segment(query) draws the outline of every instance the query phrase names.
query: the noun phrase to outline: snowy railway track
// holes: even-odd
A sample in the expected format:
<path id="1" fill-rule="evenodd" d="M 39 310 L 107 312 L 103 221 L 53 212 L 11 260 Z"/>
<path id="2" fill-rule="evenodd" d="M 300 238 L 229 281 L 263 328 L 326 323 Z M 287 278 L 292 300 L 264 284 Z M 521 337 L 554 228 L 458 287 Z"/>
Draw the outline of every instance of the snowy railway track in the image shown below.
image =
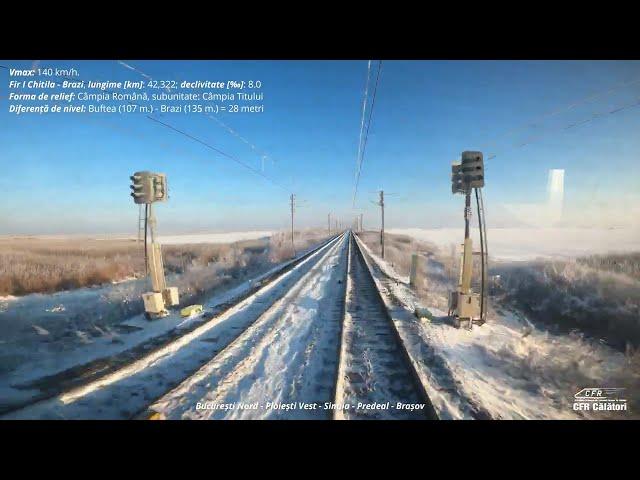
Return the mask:
<path id="1" fill-rule="evenodd" d="M 138 418 L 195 419 L 372 419 L 416 419 L 435 418 L 432 407 L 379 291 L 361 248 L 351 232 L 344 232 L 293 263 L 290 268 L 260 285 L 254 292 L 185 334 L 98 378 L 7 414 L 3 418 L 56 419 L 115 419 Z"/>
<path id="2" fill-rule="evenodd" d="M 350 240 L 346 294 L 346 304 L 342 334 L 339 371 L 335 391 L 335 404 L 341 406 L 350 405 L 350 408 L 338 408 L 334 410 L 334 419 L 435 419 L 431 404 L 423 386 L 410 360 L 372 276 L 363 254 L 355 240 L 352 236 Z"/>
<path id="3" fill-rule="evenodd" d="M 232 343 L 192 376 L 151 405 L 141 418 L 157 417 L 171 419 L 426 419 L 435 417 L 429 400 L 415 373 L 362 255 L 352 235 L 348 233 L 339 245 L 335 245 L 282 299 L 275 303 Z"/>
<path id="4" fill-rule="evenodd" d="M 85 366 L 86 370 L 76 369 L 68 379 L 60 378 L 59 385 L 73 384 L 72 388 L 55 390 L 45 398 L 39 397 L 35 401 L 3 413 L 2 418 L 11 419 L 116 419 L 131 418 L 137 415 L 151 403 L 197 371 L 200 367 L 231 343 L 277 302 L 287 295 L 291 288 L 324 257 L 326 253 L 344 242 L 347 234 L 341 234 L 292 262 L 288 266 L 265 278 L 249 293 L 235 303 L 223 305 L 223 310 L 212 318 L 175 338 L 165 339 L 159 346 L 153 343 L 138 347 L 139 355 L 128 352 L 116 362 L 117 368 L 110 367 L 111 363 L 99 368 L 104 359 Z"/>
<path id="5" fill-rule="evenodd" d="M 167 419 L 330 419 L 332 411 L 323 407 L 333 401 L 338 362 L 338 350 L 344 307 L 345 280 L 347 268 L 347 247 L 351 236 L 347 233 L 327 251 L 312 268 L 294 284 L 286 295 L 274 303 L 248 328 L 195 374 L 151 405 L 142 418 L 157 416 Z"/>

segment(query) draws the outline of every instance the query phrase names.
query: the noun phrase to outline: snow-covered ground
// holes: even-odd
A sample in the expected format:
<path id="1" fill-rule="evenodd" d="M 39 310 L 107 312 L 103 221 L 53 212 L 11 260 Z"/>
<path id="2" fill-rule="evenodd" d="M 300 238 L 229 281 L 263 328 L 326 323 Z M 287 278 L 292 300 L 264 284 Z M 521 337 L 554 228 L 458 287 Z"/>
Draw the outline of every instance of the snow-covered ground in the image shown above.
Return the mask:
<path id="1" fill-rule="evenodd" d="M 210 321 L 178 318 L 177 314 L 151 323 L 139 316 L 118 322 L 124 334 L 75 329 L 72 320 L 67 333 L 75 336 L 73 342 L 62 339 L 61 350 L 52 348 L 51 338 L 65 332 L 55 332 L 56 317 L 74 312 L 97 291 L 104 295 L 103 287 L 32 298 L 51 321 L 23 324 L 15 332 L 19 337 L 27 326 L 41 342 L 39 348 L 24 350 L 7 372 L 0 372 L 0 399 L 7 403 L 24 401 L 39 392 L 24 387 L 25 383 L 88 361 L 119 353 L 167 331 L 199 322 L 197 327 L 171 343 L 90 384 L 12 414 L 8 418 L 128 418 L 163 395 L 153 408 L 169 418 L 319 418 L 318 412 L 295 409 L 199 410 L 196 403 L 214 402 L 218 405 L 302 402 L 331 401 L 331 385 L 338 356 L 340 310 L 335 299 L 344 296 L 344 285 L 337 282 L 344 276 L 346 241 L 338 241 L 313 255 L 277 281 Z M 405 277 L 397 274 L 391 266 L 360 242 L 391 315 L 440 418 L 577 419 L 585 416 L 572 410 L 573 395 L 584 387 L 625 387 L 631 375 L 625 354 L 577 335 L 553 334 L 528 321 L 523 315 L 495 306 L 487 324 L 470 330 L 452 328 L 445 320 L 445 312 L 426 304 L 433 318 L 417 320 L 412 311 L 420 304 Z M 203 302 L 209 310 L 251 287 L 248 281 Z M 635 412 L 588 413 L 587 418 L 634 418 Z M 14 305 L 22 299 L 1 298 L 0 311 Z M 2 355 L 20 353 L 3 338 Z M 627 399 L 638 393 L 629 389 Z"/>
<path id="2" fill-rule="evenodd" d="M 247 231 L 245 232 L 211 233 L 193 234 L 171 235 L 159 236 L 159 242 L 165 245 L 193 244 L 204 243 L 231 243 L 246 240 L 250 240 L 272 236 L 274 231 Z"/>
<path id="3" fill-rule="evenodd" d="M 97 380 L 68 392 L 9 414 L 3 418 L 42 419 L 71 419 L 94 418 L 104 419 L 127 418 L 135 414 L 180 382 L 234 340 L 238 333 L 243 331 L 279 297 L 286 294 L 299 277 L 310 270 L 319 256 L 324 254 L 339 242 L 334 242 L 314 253 L 280 277 L 278 281 L 272 282 L 245 300 L 161 348 Z M 174 314 L 162 320 L 149 323 L 159 330 L 175 327 L 182 320 Z M 89 351 L 77 353 L 75 360 L 86 360 Z M 205 306 L 210 307 L 221 299 L 212 299 Z M 26 373 L 37 369 L 35 364 L 31 364 Z M 132 319 L 129 323 L 135 324 L 138 319 Z M 12 388 L 7 382 L 5 389 Z M 0 392 L 3 397 L 8 392 Z M 68 362 L 74 362 L 71 356 Z M 94 345 L 96 351 L 101 350 Z"/>
<path id="4" fill-rule="evenodd" d="M 415 318 L 413 311 L 420 303 L 408 285 L 407 278 L 396 274 L 391 266 L 361 243 L 375 266 L 374 273 L 380 286 L 390 299 L 388 304 L 420 372 L 424 381 L 431 386 L 430 396 L 435 408 L 443 418 L 470 418 L 472 410 L 482 411 L 492 418 L 513 419 L 574 419 L 583 418 L 572 410 L 573 395 L 584 387 L 623 387 L 619 382 L 628 367 L 624 354 L 606 346 L 572 335 L 555 335 L 537 328 L 523 316 L 507 312 L 495 312 L 485 325 L 468 330 L 455 328 L 445 322 L 446 313 L 430 305 L 421 305 L 428 308 L 433 316 L 432 320 Z M 632 418 L 633 412 L 600 413 L 594 412 L 588 418 Z"/>
<path id="5" fill-rule="evenodd" d="M 246 240 L 250 240 L 273 236 L 274 231 L 268 230 L 266 231 L 244 231 L 232 232 L 204 233 L 161 235 L 158 237 L 158 241 L 163 244 L 177 245 L 182 244 L 213 243 L 231 243 Z M 5 238 L 13 238 L 18 239 L 22 237 L 41 239 L 63 240 L 68 239 L 80 239 L 89 238 L 95 240 L 125 240 L 138 238 L 134 235 L 120 234 L 67 234 L 63 235 L 31 235 L 27 236 L 15 235 L 0 235 L 0 239 Z"/>
<path id="6" fill-rule="evenodd" d="M 497 259 L 512 260 L 527 260 L 542 257 L 570 257 L 602 253 L 636 251 L 640 250 L 640 228 L 617 228 L 607 229 L 585 228 L 488 228 L 487 235 L 490 256 Z M 452 244 L 463 243 L 463 231 L 459 228 L 425 229 L 411 228 L 409 229 L 387 229 L 388 233 L 408 235 L 418 240 L 430 242 L 439 247 L 447 248 Z M 476 247 L 480 245 L 475 224 L 471 234 Z"/>
<path id="7" fill-rule="evenodd" d="M 373 419 L 394 420 L 421 420 L 432 417 L 422 391 L 415 382 L 411 366 L 405 360 L 401 346 L 396 340 L 394 326 L 390 324 L 386 311 L 386 306 L 381 302 L 377 285 L 370 279 L 368 267 L 353 242 L 349 252 L 349 273 L 347 278 L 346 301 L 340 357 L 340 368 L 336 386 L 336 405 L 351 405 L 350 409 L 337 409 L 335 418 L 344 420 Z M 389 409 L 379 409 L 361 408 L 360 405 L 380 405 L 389 404 Z M 398 405 L 411 405 L 412 409 L 398 408 Z"/>
<path id="8" fill-rule="evenodd" d="M 50 339 L 51 333 L 45 328 L 33 323 L 32 327 L 42 340 L 39 344 L 20 332 L 11 340 L 3 340 L 4 346 L 3 358 L 5 370 L 0 377 L 0 406 L 19 404 L 29 400 L 40 393 L 37 388 L 24 388 L 28 385 L 46 377 L 54 375 L 76 366 L 123 352 L 172 330 L 186 328 L 192 322 L 200 320 L 202 314 L 184 320 L 175 313 L 169 316 L 150 322 L 142 314 L 124 319 L 105 331 L 94 325 L 95 333 L 88 328 L 74 330 L 72 325 L 69 329 L 68 338 Z M 51 295 L 32 295 L 28 297 L 31 302 L 20 306 L 26 310 L 33 310 L 38 305 L 55 304 L 59 301 L 73 309 L 85 301 L 94 297 L 93 289 L 82 289 L 78 291 Z M 252 282 L 247 281 L 234 288 L 210 298 L 206 305 L 211 308 L 224 303 L 252 287 Z M 60 328 L 54 316 L 50 315 L 53 328 L 42 322 L 44 318 L 40 314 L 38 323 L 46 325 L 51 330 Z M 15 362 L 7 362 L 8 357 L 15 358 Z"/>
<path id="9" fill-rule="evenodd" d="M 313 268 L 307 272 L 293 288 L 229 346 L 185 382 L 154 404 L 151 409 L 169 419 L 250 419 L 287 418 L 328 419 L 331 413 L 314 405 L 333 401 L 332 389 L 337 368 L 337 350 L 342 312 L 334 299 L 344 297 L 344 284 L 340 282 L 345 276 L 347 236 L 340 241 L 328 250 Z M 288 409 L 289 404 L 297 407 Z M 308 409 L 299 407 L 306 404 Z"/>
<path id="10" fill-rule="evenodd" d="M 144 280 L 133 280 L 129 282 L 90 288 L 84 288 L 52 294 L 33 294 L 20 297 L 0 297 L 0 410 L 27 401 L 42 394 L 36 386 L 43 379 L 88 362 L 122 353 L 147 341 L 176 329 L 192 328 L 192 322 L 203 320 L 199 317 L 184 320 L 177 314 L 150 322 L 140 314 L 134 314 L 133 302 L 139 302 L 140 294 L 148 288 Z M 212 309 L 242 295 L 262 279 L 287 266 L 292 260 L 276 265 L 259 264 L 243 270 L 250 280 L 229 280 L 211 291 L 211 296 L 204 303 L 206 308 Z M 312 247 L 300 252 L 298 256 L 305 255 Z M 222 270 L 216 275 L 224 276 L 226 271 Z"/>

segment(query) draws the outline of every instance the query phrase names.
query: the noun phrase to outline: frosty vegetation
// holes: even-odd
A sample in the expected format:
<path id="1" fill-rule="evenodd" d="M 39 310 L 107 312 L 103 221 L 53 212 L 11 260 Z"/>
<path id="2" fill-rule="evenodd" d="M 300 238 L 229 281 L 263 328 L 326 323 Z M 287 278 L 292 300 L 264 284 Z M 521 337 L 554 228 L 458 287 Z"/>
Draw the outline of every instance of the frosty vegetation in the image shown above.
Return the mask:
<path id="1" fill-rule="evenodd" d="M 4 287 L 0 296 L 0 335 L 4 348 L 0 356 L 0 376 L 15 369 L 35 351 L 68 352 L 97 338 L 113 338 L 113 342 L 119 342 L 121 322 L 144 311 L 141 294 L 149 289 L 148 280 L 144 278 L 143 248 L 133 241 L 117 240 L 14 240 L 0 244 L 0 278 Z M 201 303 L 210 296 L 220 294 L 260 275 L 292 257 L 289 233 L 275 233 L 272 237 L 226 244 L 166 245 L 163 249 L 168 284 L 179 288 L 181 305 Z M 329 234 L 319 230 L 308 230 L 296 234 L 296 250 L 300 253 L 323 241 Z M 56 292 L 27 294 L 33 291 Z"/>
<path id="2" fill-rule="evenodd" d="M 135 279 L 144 276 L 144 259 L 143 246 L 136 241 L 123 239 L 102 240 L 85 238 L 81 239 L 47 239 L 32 237 L 0 238 L 0 296 L 20 296 L 32 293 L 50 293 Z M 204 243 L 163 246 L 164 262 L 167 273 L 184 274 L 192 271 L 191 277 L 201 277 L 203 268 L 215 266 L 219 268 L 242 268 L 259 260 L 278 263 L 290 258 L 293 254 L 288 233 L 280 232 L 269 238 L 242 241 L 228 244 L 214 244 Z M 296 235 L 296 248 L 303 249 L 327 235 L 309 230 Z"/>
<path id="3" fill-rule="evenodd" d="M 568 260 L 552 260 L 540 259 L 532 261 L 494 262 L 490 260 L 489 285 L 493 303 L 519 310 L 533 321 L 551 330 L 566 333 L 576 331 L 597 340 L 601 340 L 620 350 L 636 349 L 640 347 L 640 253 L 619 254 L 586 256 Z M 408 236 L 386 234 L 385 239 L 385 258 L 399 274 L 409 276 L 412 252 L 421 253 L 421 267 L 427 278 L 426 282 L 420 282 L 416 287 L 420 297 L 440 309 L 446 310 L 446 292 L 456 285 L 459 266 L 459 259 L 456 245 L 451 245 L 449 249 L 440 249 L 431 244 L 416 240 Z M 376 254 L 380 251 L 379 232 L 366 232 L 361 237 Z M 474 285 L 479 283 L 479 266 L 474 264 Z"/>
<path id="4" fill-rule="evenodd" d="M 607 263 L 593 262 L 593 257 L 572 260 L 534 261 L 523 264 L 499 264 L 492 271 L 501 276 L 495 287 L 495 295 L 501 302 L 515 307 L 526 313 L 529 317 L 554 329 L 566 332 L 577 330 L 620 349 L 638 348 L 640 344 L 640 280 L 625 273 L 618 273 L 607 268 Z M 627 259 L 630 266 L 637 269 L 638 263 L 633 267 L 631 259 Z"/>
<path id="5" fill-rule="evenodd" d="M 494 361 L 515 378 L 524 378 L 549 392 L 561 392 L 560 398 L 569 398 L 585 385 L 625 387 L 632 412 L 640 408 L 640 281 L 638 277 L 640 254 L 630 253 L 579 257 L 571 260 L 546 260 L 503 262 L 489 261 L 489 321 L 509 326 L 508 317 L 520 318 L 521 324 L 521 340 L 512 339 L 500 345 L 487 345 L 488 349 L 496 349 Z M 412 253 L 420 252 L 419 282 L 413 289 L 422 304 L 447 312 L 447 292 L 456 286 L 459 267 L 458 247 L 440 248 L 408 236 L 387 234 L 385 238 L 385 259 L 398 274 L 409 277 Z M 375 255 L 380 255 L 380 232 L 367 232 L 359 235 Z"/>
<path id="6" fill-rule="evenodd" d="M 31 336 L 38 325 L 46 330 L 48 340 L 102 335 L 127 318 L 144 312 L 141 294 L 150 289 L 149 280 L 144 277 L 144 256 L 142 247 L 134 241 L 120 240 L 21 240 L 5 241 L 0 250 L 0 337 L 5 341 L 23 342 L 25 335 Z M 209 295 L 225 291 L 264 273 L 293 256 L 288 233 L 276 233 L 271 237 L 225 244 L 197 244 L 169 245 L 162 247 L 168 284 L 179 288 L 181 305 L 200 302 Z M 295 239 L 298 252 L 303 251 L 325 239 L 329 235 L 321 231 L 307 230 L 297 234 Z"/>

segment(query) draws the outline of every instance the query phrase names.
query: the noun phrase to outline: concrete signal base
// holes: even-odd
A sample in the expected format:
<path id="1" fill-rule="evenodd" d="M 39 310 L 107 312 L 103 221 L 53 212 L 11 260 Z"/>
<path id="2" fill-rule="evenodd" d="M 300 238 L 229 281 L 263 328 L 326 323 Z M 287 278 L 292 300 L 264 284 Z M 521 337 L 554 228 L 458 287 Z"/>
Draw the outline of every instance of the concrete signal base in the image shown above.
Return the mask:
<path id="1" fill-rule="evenodd" d="M 450 292 L 449 299 L 449 316 L 454 318 L 454 325 L 459 328 L 463 324 L 467 324 L 468 328 L 473 323 L 481 324 L 482 323 L 480 312 L 480 294 L 474 293 L 465 294 L 459 291 L 454 292 Z"/>

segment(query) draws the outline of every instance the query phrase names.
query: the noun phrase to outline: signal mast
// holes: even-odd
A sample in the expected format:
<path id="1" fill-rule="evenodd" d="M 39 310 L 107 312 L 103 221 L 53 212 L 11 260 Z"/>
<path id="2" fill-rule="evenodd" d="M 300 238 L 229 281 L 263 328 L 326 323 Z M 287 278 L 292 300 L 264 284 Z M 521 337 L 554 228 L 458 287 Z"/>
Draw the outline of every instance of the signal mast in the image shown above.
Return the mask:
<path id="1" fill-rule="evenodd" d="M 152 320 L 170 315 L 165 306 L 175 306 L 179 304 L 178 287 L 167 287 L 160 244 L 156 242 L 155 234 L 156 220 L 152 210 L 152 204 L 161 201 L 166 201 L 168 197 L 167 180 L 165 174 L 154 173 L 146 171 L 140 171 L 133 174 L 130 178 L 132 182 L 131 186 L 132 191 L 131 195 L 135 203 L 140 205 L 144 204 L 144 238 L 145 266 L 146 274 L 151 277 L 152 291 L 142 294 L 146 317 Z M 150 234 L 150 242 L 148 242 L 148 234 Z"/>
<path id="2" fill-rule="evenodd" d="M 460 193 L 465 195 L 465 207 L 464 211 L 465 227 L 465 234 L 458 285 L 456 291 L 450 292 L 449 299 L 449 316 L 454 318 L 454 324 L 458 327 L 467 322 L 469 328 L 475 323 L 481 325 L 486 322 L 487 298 L 487 263 L 488 257 L 486 235 L 486 226 L 481 188 L 484 187 L 484 173 L 483 156 L 481 152 L 471 151 L 463 151 L 461 157 L 461 162 L 453 162 L 452 167 L 452 194 Z M 473 252 L 473 245 L 470 236 L 470 221 L 472 212 L 471 203 L 471 193 L 475 190 L 480 240 L 480 252 Z M 474 254 L 479 254 L 481 258 L 481 272 L 480 293 L 474 293 L 471 286 Z"/>

